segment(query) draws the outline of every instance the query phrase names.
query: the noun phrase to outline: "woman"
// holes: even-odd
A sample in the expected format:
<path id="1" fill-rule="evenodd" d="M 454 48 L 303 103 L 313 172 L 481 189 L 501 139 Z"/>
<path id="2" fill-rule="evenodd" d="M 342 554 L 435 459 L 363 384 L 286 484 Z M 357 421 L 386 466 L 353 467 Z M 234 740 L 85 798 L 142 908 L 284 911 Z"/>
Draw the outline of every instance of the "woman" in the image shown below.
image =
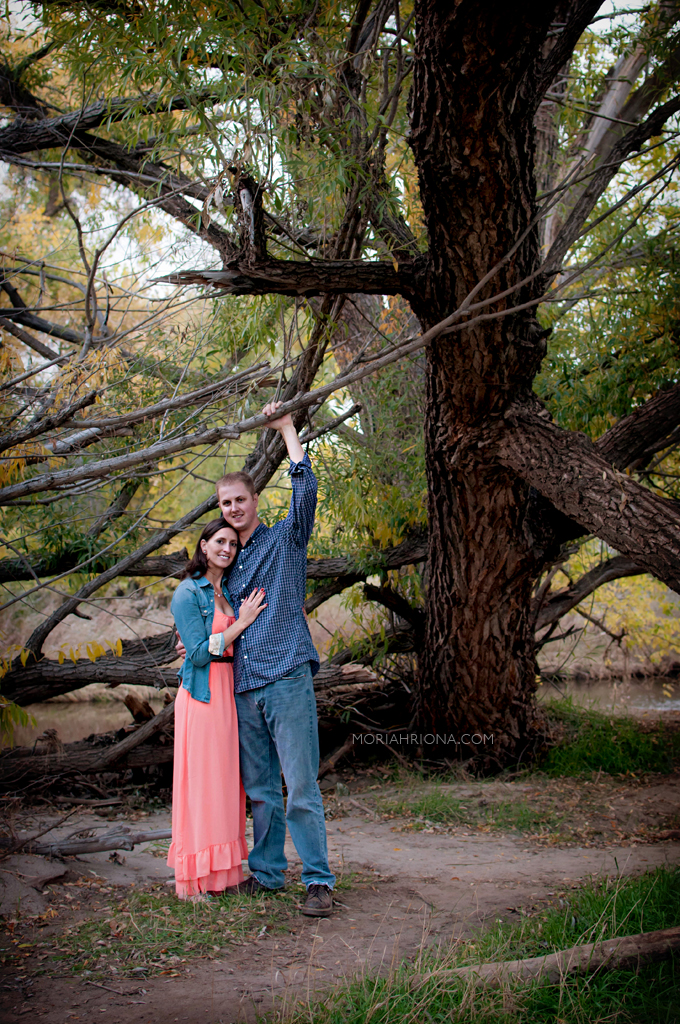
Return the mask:
<path id="1" fill-rule="evenodd" d="M 243 880 L 241 861 L 247 857 L 245 838 L 245 795 L 240 780 L 237 718 L 233 693 L 233 641 L 264 611 L 264 591 L 258 588 L 240 605 L 239 619 L 235 620 L 223 574 L 239 552 L 238 533 L 220 518 L 205 525 L 194 553 L 175 592 L 171 607 L 179 635 L 187 653 L 180 673 L 183 682 L 176 696 L 172 818 L 172 839 L 167 863 L 175 869 L 176 893 L 182 899 L 201 899 L 205 893 L 214 895 Z"/>

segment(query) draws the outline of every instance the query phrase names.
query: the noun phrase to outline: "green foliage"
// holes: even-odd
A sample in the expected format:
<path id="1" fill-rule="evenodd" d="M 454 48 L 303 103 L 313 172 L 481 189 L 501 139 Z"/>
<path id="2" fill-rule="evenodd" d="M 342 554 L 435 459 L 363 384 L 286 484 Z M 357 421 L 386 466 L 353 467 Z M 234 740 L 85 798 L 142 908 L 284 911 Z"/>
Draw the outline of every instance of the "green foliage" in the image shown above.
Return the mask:
<path id="1" fill-rule="evenodd" d="M 67 66 L 69 76 L 106 96 L 160 94 L 159 111 L 152 117 L 139 117 L 134 104 L 122 125 L 110 125 L 113 135 L 124 135 L 129 143 L 147 145 L 152 159 L 174 159 L 178 153 L 191 176 L 216 181 L 234 164 L 246 166 L 266 183 L 265 201 L 272 213 L 297 230 L 305 221 L 326 239 L 342 220 L 347 191 L 358 185 L 360 193 L 371 186 L 362 169 L 363 154 L 355 145 L 358 126 L 378 133 L 389 125 L 380 101 L 384 70 L 395 75 L 398 48 L 383 46 L 382 58 L 365 63 L 368 81 L 362 111 L 347 103 L 346 84 L 337 69 L 354 11 L 353 4 L 295 2 L 282 5 L 278 1 L 186 4 L 171 0 L 138 6 L 135 11 L 92 8 L 89 4 L 55 5 L 42 10 L 44 32 L 55 41 L 59 62 Z M 405 94 L 400 98 L 385 159 L 388 171 L 403 192 L 406 177 L 413 176 L 413 162 L 405 142 L 406 128 Z M 186 112 L 167 110 L 172 96 L 209 94 L 211 99 Z M 300 254 L 300 246 L 281 235 L 272 238 L 273 248 Z M 233 210 L 227 204 L 222 214 L 210 213 L 232 228 Z M 401 7 L 401 18 L 410 16 L 409 2 Z M 385 195 L 387 206 L 397 204 L 396 196 Z M 411 46 L 408 32 L 403 45 Z"/>
<path id="2" fill-rule="evenodd" d="M 190 230 L 212 224 L 235 242 L 234 172 L 251 172 L 261 184 L 271 258 L 325 259 L 368 193 L 353 259 L 390 259 L 395 242 L 374 224 L 380 206 L 404 221 L 422 251 L 427 247 L 418 182 L 410 149 L 406 98 L 414 44 L 413 3 L 400 4 L 361 56 L 362 99 L 350 98 L 348 84 L 357 67 L 345 54 L 356 4 L 306 0 L 245 0 L 95 4 L 75 2 L 44 4 L 25 19 L 7 8 L 0 23 L 3 58 L 44 102 L 66 109 L 128 97 L 125 118 L 104 120 L 97 134 L 205 187 L 181 228 L 155 207 L 157 192 L 140 184 L 125 189 L 76 168 L 71 152 L 62 167 L 57 150 L 41 154 L 52 167 L 11 167 L 0 202 L 0 248 L 27 261 L 34 276 L 19 274 L 23 298 L 67 326 L 82 318 L 82 288 L 88 279 L 72 219 L 58 204 L 68 196 L 77 212 L 89 261 L 120 216 L 132 215 L 101 265 L 95 288 L 109 328 L 134 354 L 128 358 L 90 354 L 60 394 L 96 384 L 106 390 L 97 406 L 81 418 L 119 415 L 264 360 L 291 362 L 304 351 L 323 316 L 320 303 L 282 298 L 209 297 L 186 293 L 176 302 L 163 300 L 156 279 L 172 265 L 217 266 L 221 257 Z M 560 424 L 597 436 L 665 384 L 676 380 L 678 369 L 677 171 L 669 170 L 652 200 L 646 189 L 574 245 L 571 261 L 582 266 L 604 251 L 607 260 L 580 279 L 540 316 L 554 329 L 537 389 Z M 329 402 L 331 415 L 358 399 L 364 408 L 347 430 L 314 444 L 320 480 L 319 520 L 311 555 L 350 554 L 359 566 L 421 608 L 424 581 L 418 569 L 386 574 L 380 554 L 427 523 L 423 436 L 424 358 L 420 356 Z M 211 492 L 210 478 L 240 466 L 254 439 L 170 458 L 146 470 L 125 513 L 93 539 L 88 530 L 119 492 L 121 478 L 42 504 L 32 500 L 4 511 L 3 533 L 19 551 L 54 563 L 69 552 L 87 565 L 62 585 L 70 589 L 137 546 L 152 528 L 172 520 Z M 585 33 L 574 59 L 559 125 L 560 153 L 572 152 L 614 60 L 649 37 L 654 69 L 664 61 L 670 42 L 659 32 L 655 12 L 646 8 Z M 404 300 L 352 296 L 342 313 L 340 331 L 322 337 L 317 384 L 370 346 L 401 341 L 420 330 Z M 225 407 L 174 412 L 162 421 L 164 437 L 252 413 L 274 393 L 251 388 Z M 623 169 L 592 215 L 594 223 L 626 189 L 660 172 L 674 152 L 672 140 L 648 147 Z M 131 451 L 158 437 L 158 419 L 89 446 L 81 458 L 96 460 Z M 345 597 L 363 633 L 386 635 L 391 616 L 366 604 L 358 586 Z M 46 453 L 37 442 L 9 453 L 15 475 L 27 477 L 45 471 Z M 3 335 L 0 368 L 9 374 L 22 370 L 25 353 Z M 677 456 L 672 454 L 647 482 L 673 494 Z M 279 518 L 286 494 L 273 488 L 262 508 L 267 521 Z M 21 414 L 19 401 L 2 399 L 8 421 Z M 46 42 L 52 49 L 39 60 L 28 59 Z M 175 96 L 188 101 L 188 110 L 170 106 Z M 156 110 L 146 109 L 151 94 L 159 96 Z M 195 533 L 178 540 L 190 546 Z"/>
<path id="3" fill-rule="evenodd" d="M 559 723 L 564 731 L 564 737 L 560 743 L 551 749 L 539 768 L 550 776 L 577 775 L 600 771 L 610 774 L 627 774 L 653 772 L 669 773 L 680 759 L 680 732 L 661 724 L 651 728 L 643 728 L 639 722 L 626 717 L 611 717 L 598 711 L 581 709 L 566 700 L 548 704 L 549 715 Z"/>
<path id="4" fill-rule="evenodd" d="M 583 620 L 585 632 L 577 634 L 578 639 L 565 641 L 567 651 L 562 662 L 562 669 L 567 675 L 572 669 L 573 662 L 569 650 L 580 659 L 586 656 L 614 674 L 621 671 L 622 659 L 630 658 L 636 669 L 651 675 L 663 673 L 663 665 L 673 661 L 680 646 L 680 626 L 677 596 L 656 578 L 647 574 L 613 581 L 600 587 L 574 610 L 578 613 L 582 611 L 593 620 Z M 551 594 L 558 592 L 616 554 L 596 538 L 583 541 L 579 548 L 559 569 L 552 582 Z M 679 683 L 669 679 L 664 682 L 664 690 L 669 698 Z M 608 630 L 607 635 L 598 623 Z"/>
<path id="5" fill-rule="evenodd" d="M 24 708 L 5 698 L 0 695 L 0 743 L 3 745 L 13 746 L 14 738 L 14 730 L 16 726 L 35 726 L 35 718 L 26 712 Z"/>

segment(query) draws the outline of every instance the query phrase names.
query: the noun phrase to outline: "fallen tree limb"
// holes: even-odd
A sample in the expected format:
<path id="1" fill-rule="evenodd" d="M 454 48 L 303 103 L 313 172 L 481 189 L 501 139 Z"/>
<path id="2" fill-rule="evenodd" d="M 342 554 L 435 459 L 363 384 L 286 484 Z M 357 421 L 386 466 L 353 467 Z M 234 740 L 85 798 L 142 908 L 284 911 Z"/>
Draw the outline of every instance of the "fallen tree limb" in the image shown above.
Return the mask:
<path id="1" fill-rule="evenodd" d="M 328 772 L 332 770 L 341 759 L 353 749 L 354 745 L 354 735 L 350 734 L 343 744 L 338 748 L 327 758 L 320 764 L 317 779 L 322 779 Z"/>
<path id="2" fill-rule="evenodd" d="M 130 768 L 149 767 L 170 762 L 173 758 L 173 742 L 153 741 L 157 735 L 172 726 L 174 717 L 174 701 L 156 715 L 117 743 L 109 741 L 108 745 L 93 746 L 85 741 L 65 745 L 58 751 L 44 754 L 27 747 L 11 748 L 0 753 L 0 788 L 5 790 L 25 784 L 37 778 L 48 781 L 72 776 L 124 771 Z M 314 680 L 314 687 L 324 704 L 332 703 L 336 696 L 356 694 L 382 687 L 382 681 L 371 669 L 359 664 L 338 665 L 325 663 Z M 135 684 L 141 681 L 135 674 Z"/>
<path id="3" fill-rule="evenodd" d="M 104 771 L 126 756 L 158 732 L 166 728 L 174 723 L 174 714 L 175 706 L 173 700 L 160 712 L 120 742 L 109 748 L 105 752 L 93 766 L 93 771 Z"/>
<path id="4" fill-rule="evenodd" d="M 10 790 L 25 786 L 37 778 L 46 785 L 58 779 L 104 772 L 120 772 L 133 768 L 149 767 L 171 762 L 173 758 L 173 743 L 163 745 L 144 743 L 122 755 L 117 751 L 111 764 L 102 766 L 102 747 L 89 748 L 87 744 L 79 743 L 65 746 L 62 752 L 54 754 L 33 754 L 30 748 L 17 748 L 4 752 L 0 757 L 0 790 Z"/>
<path id="5" fill-rule="evenodd" d="M 99 852 L 118 850 L 131 851 L 137 844 L 171 838 L 171 829 L 142 832 L 132 832 L 127 826 L 122 826 L 100 837 L 39 843 L 32 840 L 20 843 L 22 852 L 49 857 L 60 857 Z M 8 847 L 12 841 L 0 837 L 0 849 Z"/>
<path id="6" fill-rule="evenodd" d="M 347 691 L 354 690 L 357 685 L 373 685 L 379 681 L 379 677 L 370 669 L 363 665 L 354 663 L 340 665 L 326 662 L 322 664 L 314 680 L 314 692 L 335 691 Z"/>
<path id="7" fill-rule="evenodd" d="M 107 654 L 93 661 L 86 658 L 60 663 L 56 660 L 44 658 L 38 661 L 30 658 L 25 667 L 15 662 L 12 669 L 2 680 L 2 691 L 4 696 L 24 706 L 79 689 L 92 683 L 105 683 L 112 687 L 132 681 L 136 684 L 157 686 L 176 685 L 176 669 L 163 668 L 177 660 L 175 630 L 170 630 L 142 640 L 122 641 L 122 655 Z"/>
<path id="8" fill-rule="evenodd" d="M 532 958 L 475 965 L 418 975 L 413 979 L 412 986 L 417 988 L 430 980 L 448 981 L 458 978 L 493 987 L 498 987 L 513 980 L 558 983 L 573 974 L 593 974 L 601 970 L 633 968 L 668 958 L 674 952 L 680 950 L 680 927 L 672 928 L 575 946 L 563 951 Z"/>

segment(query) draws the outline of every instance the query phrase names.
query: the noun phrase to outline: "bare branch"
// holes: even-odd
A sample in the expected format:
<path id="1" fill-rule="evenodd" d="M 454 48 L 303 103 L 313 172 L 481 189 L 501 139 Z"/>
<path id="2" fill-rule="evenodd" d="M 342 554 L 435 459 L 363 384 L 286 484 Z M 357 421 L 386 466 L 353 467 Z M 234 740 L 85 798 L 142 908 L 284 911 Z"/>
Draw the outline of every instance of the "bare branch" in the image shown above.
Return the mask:
<path id="1" fill-rule="evenodd" d="M 29 347 L 44 357 L 55 362 L 61 359 L 67 360 L 68 356 L 60 357 L 59 354 L 19 327 L 5 317 L 0 316 L 0 327 Z"/>
<path id="2" fill-rule="evenodd" d="M 90 391 L 69 405 L 56 412 L 31 423 L 22 429 L 0 435 L 0 452 L 38 436 L 61 425 L 72 418 L 75 413 L 93 404 L 97 397 L 97 391 Z"/>
<path id="3" fill-rule="evenodd" d="M 642 567 L 626 556 L 618 555 L 596 566 L 567 588 L 551 594 L 538 612 L 536 623 L 536 630 L 550 626 L 576 607 L 600 587 L 617 579 L 646 574 L 647 569 Z"/>
<path id="4" fill-rule="evenodd" d="M 22 117 L 18 117 L 10 124 L 0 129 L 0 154 L 18 154 L 77 145 L 80 134 L 94 128 L 126 119 L 136 115 L 145 115 L 168 112 L 174 110 L 188 110 L 200 104 L 219 102 L 219 97 L 214 92 L 204 91 L 193 95 L 178 96 L 165 98 L 159 94 L 152 94 L 140 101 L 127 97 L 98 101 L 84 108 L 51 118 L 45 118 L 29 123 Z"/>

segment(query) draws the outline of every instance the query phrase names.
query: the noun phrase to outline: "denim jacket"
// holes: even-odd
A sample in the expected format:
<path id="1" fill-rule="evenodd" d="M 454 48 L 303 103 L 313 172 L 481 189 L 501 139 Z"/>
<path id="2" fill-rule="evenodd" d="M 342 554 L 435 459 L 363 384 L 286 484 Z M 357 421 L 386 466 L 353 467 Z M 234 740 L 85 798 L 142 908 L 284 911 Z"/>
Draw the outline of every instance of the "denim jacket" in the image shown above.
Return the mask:
<path id="1" fill-rule="evenodd" d="M 186 649 L 186 658 L 178 673 L 184 687 L 194 699 L 206 703 L 210 702 L 209 676 L 211 657 L 224 655 L 224 633 L 211 634 L 215 609 L 214 585 L 204 576 L 197 579 L 185 579 L 179 584 L 172 598 L 171 609 L 179 635 Z M 229 592 L 223 579 L 222 592 L 228 604 L 233 606 Z"/>

